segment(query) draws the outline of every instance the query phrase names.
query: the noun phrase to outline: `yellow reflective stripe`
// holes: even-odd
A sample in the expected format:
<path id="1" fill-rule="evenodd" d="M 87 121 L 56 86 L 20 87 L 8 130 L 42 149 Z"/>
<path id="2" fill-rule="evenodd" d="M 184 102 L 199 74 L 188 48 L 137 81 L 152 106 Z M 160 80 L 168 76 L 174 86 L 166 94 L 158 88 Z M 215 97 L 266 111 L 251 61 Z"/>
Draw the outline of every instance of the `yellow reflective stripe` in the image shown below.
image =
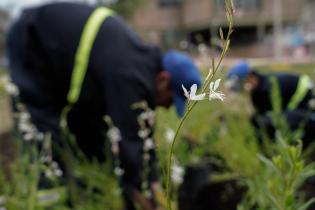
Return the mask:
<path id="1" fill-rule="evenodd" d="M 291 98 L 287 108 L 290 110 L 292 110 L 296 109 L 301 102 L 305 97 L 306 96 L 309 89 L 311 83 L 311 79 L 306 75 L 301 75 L 299 79 L 298 85 L 296 90 L 294 94 Z"/>
<path id="2" fill-rule="evenodd" d="M 37 195 L 38 201 L 39 206 L 43 207 L 47 207 L 52 205 L 59 204 L 66 201 L 67 194 L 66 193 L 66 188 L 64 187 L 60 187 L 56 188 L 43 190 L 39 190 Z"/>
<path id="3" fill-rule="evenodd" d="M 90 54 L 95 40 L 102 23 L 104 22 L 107 17 L 111 16 L 114 12 L 107 8 L 102 7 L 96 9 L 91 15 L 88 20 L 83 30 L 75 57 L 74 67 L 73 69 L 69 92 L 67 98 L 69 104 L 75 104 L 80 96 L 81 91 L 83 82 L 85 77 L 89 62 L 90 58 Z"/>

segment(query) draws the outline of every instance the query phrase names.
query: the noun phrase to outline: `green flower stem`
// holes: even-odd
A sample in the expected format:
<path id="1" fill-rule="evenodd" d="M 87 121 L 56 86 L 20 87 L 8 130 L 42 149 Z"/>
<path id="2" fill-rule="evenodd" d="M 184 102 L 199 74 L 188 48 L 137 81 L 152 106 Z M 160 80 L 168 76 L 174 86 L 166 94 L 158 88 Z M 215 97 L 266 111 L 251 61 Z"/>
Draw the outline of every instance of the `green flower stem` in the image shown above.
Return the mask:
<path id="1" fill-rule="evenodd" d="M 227 36 L 225 40 L 224 41 L 223 34 L 221 37 L 224 42 L 224 46 L 223 50 L 221 54 L 217 65 L 216 66 L 213 59 L 212 61 L 212 68 L 213 72 L 211 74 L 209 78 L 207 78 L 201 90 L 202 93 L 205 93 L 210 83 L 213 79 L 221 64 L 225 56 L 230 44 L 230 37 L 233 31 L 233 4 L 232 0 L 225 0 L 226 6 L 226 13 L 229 24 L 229 28 Z M 171 170 L 172 164 L 172 158 L 174 151 L 174 147 L 179 134 L 182 127 L 187 118 L 193 109 L 199 101 L 189 101 L 187 105 L 188 109 L 184 116 L 181 120 L 177 129 L 171 145 L 170 151 L 169 152 L 167 169 L 166 186 L 167 206 L 167 210 L 172 210 L 171 200 L 170 195 Z"/>
<path id="2" fill-rule="evenodd" d="M 187 112 L 186 112 L 184 116 L 181 120 L 179 125 L 177 129 L 173 140 L 171 146 L 169 153 L 168 159 L 167 176 L 166 183 L 166 187 L 167 205 L 167 210 L 172 210 L 171 200 L 170 195 L 170 186 L 171 176 L 172 158 L 174 150 L 174 146 L 179 133 L 183 125 L 192 109 L 192 108 L 193 107 L 189 108 Z"/>

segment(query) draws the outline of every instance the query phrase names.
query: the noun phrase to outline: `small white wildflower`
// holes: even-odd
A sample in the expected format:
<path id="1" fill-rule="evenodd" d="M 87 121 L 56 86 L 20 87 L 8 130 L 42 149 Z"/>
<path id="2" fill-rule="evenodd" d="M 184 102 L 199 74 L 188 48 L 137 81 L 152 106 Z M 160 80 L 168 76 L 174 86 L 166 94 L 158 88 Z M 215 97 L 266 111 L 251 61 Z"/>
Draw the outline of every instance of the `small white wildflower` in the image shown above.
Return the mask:
<path id="1" fill-rule="evenodd" d="M 21 112 L 20 115 L 20 121 L 24 122 L 28 122 L 30 119 L 30 114 L 27 112 Z"/>
<path id="2" fill-rule="evenodd" d="M 117 142 L 119 142 L 121 140 L 121 136 L 120 131 L 117 127 L 112 127 L 108 130 L 107 135 L 109 139 L 112 143 Z"/>
<path id="3" fill-rule="evenodd" d="M 45 169 L 45 175 L 48 179 L 49 178 L 53 176 L 53 173 L 51 169 L 47 169 L 46 171 Z"/>
<path id="4" fill-rule="evenodd" d="M 143 121 L 147 121 L 151 127 L 152 126 L 153 126 L 155 122 L 155 112 L 151 110 L 147 110 L 149 111 L 142 112 L 139 116 L 139 119 Z"/>
<path id="5" fill-rule="evenodd" d="M 124 174 L 124 170 L 123 169 L 119 167 L 115 167 L 114 172 L 117 176 L 122 176 Z"/>
<path id="6" fill-rule="evenodd" d="M 153 138 L 149 138 L 145 140 L 144 143 L 144 150 L 147 151 L 148 151 L 154 148 L 154 143 L 152 139 Z"/>
<path id="7" fill-rule="evenodd" d="M 181 184 L 183 181 L 184 172 L 184 168 L 174 163 L 173 163 L 171 171 L 171 178 L 173 182 L 177 184 Z"/>
<path id="8" fill-rule="evenodd" d="M 168 143 L 171 143 L 173 140 L 175 136 L 175 133 L 173 129 L 169 128 L 168 128 L 165 133 L 164 136 L 165 134 L 165 138 Z"/>
<path id="9" fill-rule="evenodd" d="M 209 86 L 210 91 L 209 94 L 209 99 L 210 101 L 215 99 L 219 99 L 219 100 L 223 101 L 225 96 L 222 92 L 216 92 L 216 91 L 218 88 L 220 84 L 221 80 L 222 79 L 218 79 L 214 82 L 211 82 Z"/>
<path id="10" fill-rule="evenodd" d="M 21 122 L 23 121 L 19 122 L 18 127 L 19 131 L 24 132 L 29 132 L 27 133 L 33 132 L 33 126 L 28 122 Z"/>
<path id="11" fill-rule="evenodd" d="M 27 142 L 30 141 L 34 139 L 34 137 L 33 133 L 25 133 L 23 136 L 23 140 Z"/>
<path id="12" fill-rule="evenodd" d="M 185 97 L 189 100 L 194 101 L 199 101 L 204 99 L 206 95 L 207 94 L 203 93 L 196 95 L 197 89 L 197 85 L 195 84 L 193 84 L 190 89 L 190 92 L 188 92 L 186 88 L 182 84 L 182 88 L 184 92 Z"/>
<path id="13" fill-rule="evenodd" d="M 148 137 L 150 133 L 150 129 L 140 129 L 138 132 L 138 136 L 143 139 L 147 138 Z"/>
<path id="14" fill-rule="evenodd" d="M 7 92 L 9 94 L 13 96 L 17 96 L 19 95 L 19 91 L 18 87 L 14 84 L 10 82 L 9 81 L 6 85 L 5 83 L 5 89 Z"/>
<path id="15" fill-rule="evenodd" d="M 61 177 L 63 175 L 63 171 L 60 169 L 55 169 L 54 171 L 54 175 L 58 177 Z"/>

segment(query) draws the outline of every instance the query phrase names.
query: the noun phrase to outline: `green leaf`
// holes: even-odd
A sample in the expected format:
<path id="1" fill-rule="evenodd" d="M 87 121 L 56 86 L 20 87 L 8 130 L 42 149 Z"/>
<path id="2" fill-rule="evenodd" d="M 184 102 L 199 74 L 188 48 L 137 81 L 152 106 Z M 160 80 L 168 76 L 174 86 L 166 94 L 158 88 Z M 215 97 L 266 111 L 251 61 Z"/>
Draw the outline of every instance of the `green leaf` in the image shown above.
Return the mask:
<path id="1" fill-rule="evenodd" d="M 308 207 L 314 203 L 315 203 L 315 198 L 313 198 L 309 200 L 303 205 L 299 208 L 296 210 L 304 210 L 308 209 Z"/>

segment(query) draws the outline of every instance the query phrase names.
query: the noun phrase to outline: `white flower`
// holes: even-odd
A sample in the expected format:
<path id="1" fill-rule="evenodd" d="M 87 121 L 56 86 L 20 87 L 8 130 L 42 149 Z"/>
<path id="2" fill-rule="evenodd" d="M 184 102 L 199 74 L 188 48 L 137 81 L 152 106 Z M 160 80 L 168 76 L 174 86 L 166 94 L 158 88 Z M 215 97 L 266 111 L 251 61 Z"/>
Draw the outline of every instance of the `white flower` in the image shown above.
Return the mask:
<path id="1" fill-rule="evenodd" d="M 7 93 L 13 96 L 17 96 L 19 95 L 19 91 L 18 87 L 14 84 L 10 82 L 8 82 L 5 86 L 5 91 L 6 89 Z"/>
<path id="2" fill-rule="evenodd" d="M 138 136 L 143 139 L 147 138 L 150 134 L 150 130 L 145 128 L 146 129 L 140 129 L 138 132 Z"/>
<path id="3" fill-rule="evenodd" d="M 184 172 L 185 172 L 183 167 L 180 166 L 175 163 L 173 163 L 171 171 L 171 178 L 173 182 L 177 184 L 181 184 L 183 181 Z"/>
<path id="4" fill-rule="evenodd" d="M 63 171 L 60 169 L 55 169 L 54 171 L 54 175 L 58 177 L 61 177 L 63 175 Z"/>
<path id="5" fill-rule="evenodd" d="M 108 130 L 107 134 L 107 138 L 108 137 L 111 143 L 115 143 L 120 141 L 121 139 L 121 135 L 120 130 L 116 127 L 112 127 Z"/>
<path id="6" fill-rule="evenodd" d="M 167 142 L 170 143 L 173 141 L 175 134 L 174 130 L 173 130 L 170 128 L 169 128 L 165 131 L 165 135 L 164 133 Z"/>
<path id="7" fill-rule="evenodd" d="M 147 110 L 149 111 L 142 112 L 139 116 L 139 118 L 140 120 L 148 122 L 150 126 L 153 126 L 155 122 L 155 112 L 151 110 Z"/>
<path id="8" fill-rule="evenodd" d="M 30 114 L 24 111 L 25 112 L 21 112 L 20 115 L 20 120 L 23 122 L 27 122 L 31 119 Z"/>
<path id="9" fill-rule="evenodd" d="M 197 85 L 195 84 L 193 84 L 190 89 L 190 92 L 188 92 L 186 88 L 182 85 L 182 88 L 184 92 L 184 94 L 188 100 L 195 101 L 199 101 L 204 99 L 206 95 L 207 94 L 203 93 L 198 95 L 196 95 L 197 89 Z"/>
<path id="10" fill-rule="evenodd" d="M 214 82 L 211 82 L 209 86 L 210 91 L 209 94 L 209 99 L 210 101 L 215 99 L 219 99 L 219 100 L 223 101 L 225 96 L 222 92 L 216 92 L 216 91 L 218 88 L 220 84 L 221 80 L 222 79 L 218 79 Z"/>
<path id="11" fill-rule="evenodd" d="M 122 176 L 124 174 L 124 170 L 123 169 L 119 167 L 115 167 L 114 172 L 117 176 Z"/>
<path id="12" fill-rule="evenodd" d="M 23 136 L 24 141 L 28 142 L 29 141 L 33 140 L 34 138 L 34 137 L 33 133 L 25 133 Z"/>
<path id="13" fill-rule="evenodd" d="M 144 151 L 148 151 L 154 148 L 154 143 L 152 139 L 153 138 L 149 138 L 145 140 L 144 143 Z"/>
<path id="14" fill-rule="evenodd" d="M 47 169 L 46 171 L 45 169 L 45 175 L 48 179 L 49 178 L 53 176 L 53 173 L 51 169 Z"/>

